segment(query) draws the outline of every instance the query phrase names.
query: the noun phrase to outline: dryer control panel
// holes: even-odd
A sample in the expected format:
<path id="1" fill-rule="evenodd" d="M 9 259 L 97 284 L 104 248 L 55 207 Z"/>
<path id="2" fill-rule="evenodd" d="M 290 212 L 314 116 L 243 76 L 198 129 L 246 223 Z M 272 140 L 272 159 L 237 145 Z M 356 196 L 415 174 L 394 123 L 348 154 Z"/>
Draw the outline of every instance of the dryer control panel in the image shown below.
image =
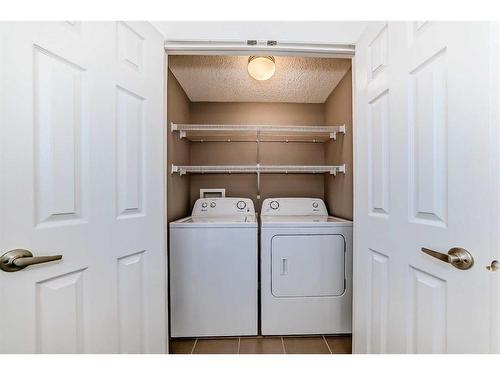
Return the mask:
<path id="1" fill-rule="evenodd" d="M 201 198 L 196 201 L 192 211 L 192 216 L 206 216 L 210 217 L 214 216 L 218 217 L 223 216 L 229 216 L 242 214 L 246 215 L 255 213 L 254 205 L 252 200 L 248 198 L 230 198 L 227 197 L 223 198 Z"/>
<path id="2" fill-rule="evenodd" d="M 329 215 L 325 204 L 323 200 L 318 198 L 268 198 L 263 201 L 261 213 L 263 215 L 288 215 L 286 216 L 297 215 L 305 216 L 314 215 L 320 215 L 322 216 Z"/>

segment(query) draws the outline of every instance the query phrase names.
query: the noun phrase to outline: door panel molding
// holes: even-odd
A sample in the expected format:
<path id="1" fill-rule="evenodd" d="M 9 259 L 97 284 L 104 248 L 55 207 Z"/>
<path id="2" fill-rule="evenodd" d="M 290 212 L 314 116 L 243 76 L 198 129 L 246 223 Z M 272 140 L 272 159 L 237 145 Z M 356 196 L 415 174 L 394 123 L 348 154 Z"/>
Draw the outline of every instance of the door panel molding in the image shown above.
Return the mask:
<path id="1" fill-rule="evenodd" d="M 447 112 L 448 108 L 447 89 L 446 46 L 437 51 L 409 72 L 410 77 L 408 102 L 409 106 L 409 136 L 410 206 L 410 221 L 431 225 L 446 227 L 447 223 L 448 182 Z"/>
<path id="2" fill-rule="evenodd" d="M 369 248 L 370 264 L 370 273 L 368 277 L 370 288 L 369 304 L 370 312 L 367 316 L 369 320 L 368 325 L 368 352 L 383 353 L 387 352 L 388 315 L 389 275 L 389 257 L 381 252 Z"/>
<path id="3" fill-rule="evenodd" d="M 446 340 L 447 322 L 447 281 L 410 265 L 409 269 L 411 284 L 410 290 L 408 294 L 410 308 L 408 313 L 410 321 L 408 339 L 408 351 L 411 353 L 428 354 L 439 353 L 445 353 L 447 348 Z"/>
<path id="4" fill-rule="evenodd" d="M 36 331 L 37 353 L 81 353 L 85 352 L 84 331 L 85 333 L 84 306 L 85 272 L 87 268 L 78 270 L 36 282 Z"/>
<path id="5" fill-rule="evenodd" d="M 83 199 L 87 199 L 88 193 L 85 189 L 85 185 L 83 169 L 87 167 L 83 162 L 87 159 L 81 153 L 86 149 L 84 143 L 85 112 L 89 110 L 85 106 L 84 98 L 88 95 L 84 76 L 85 68 L 38 45 L 34 45 L 33 50 L 34 118 L 35 140 L 36 220 L 37 225 L 73 223 L 84 223 L 82 209 L 84 205 Z"/>

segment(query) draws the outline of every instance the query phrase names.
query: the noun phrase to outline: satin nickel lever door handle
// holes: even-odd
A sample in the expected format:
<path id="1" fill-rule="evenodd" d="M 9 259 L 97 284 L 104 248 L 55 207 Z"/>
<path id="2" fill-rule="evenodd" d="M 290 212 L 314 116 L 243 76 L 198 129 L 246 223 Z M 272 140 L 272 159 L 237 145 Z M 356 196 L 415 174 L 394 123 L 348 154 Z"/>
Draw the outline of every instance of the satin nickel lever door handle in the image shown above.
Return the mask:
<path id="1" fill-rule="evenodd" d="M 473 256 L 465 249 L 456 247 L 450 249 L 447 254 L 438 252 L 427 248 L 421 248 L 421 251 L 444 262 L 448 263 L 459 269 L 464 270 L 470 269 L 473 266 L 474 262 Z"/>
<path id="2" fill-rule="evenodd" d="M 43 256 L 37 257 L 33 257 L 33 254 L 29 250 L 23 249 L 15 249 L 3 254 L 0 258 L 0 269 L 6 272 L 15 272 L 25 268 L 30 265 L 38 264 L 43 263 L 54 261 L 62 259 L 63 255 Z"/>

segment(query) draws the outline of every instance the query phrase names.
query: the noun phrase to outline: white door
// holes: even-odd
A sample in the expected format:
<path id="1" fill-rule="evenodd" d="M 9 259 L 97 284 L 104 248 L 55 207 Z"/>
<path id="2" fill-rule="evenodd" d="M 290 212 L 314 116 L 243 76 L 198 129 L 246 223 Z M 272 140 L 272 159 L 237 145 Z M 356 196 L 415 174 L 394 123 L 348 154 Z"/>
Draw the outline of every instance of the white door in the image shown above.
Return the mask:
<path id="1" fill-rule="evenodd" d="M 354 350 L 358 353 L 484 353 L 497 350 L 495 340 L 498 333 L 493 307 L 498 297 L 491 294 L 500 279 L 500 273 L 487 270 L 495 255 L 495 243 L 498 239 L 498 204 L 498 170 L 494 170 L 494 154 L 499 145 L 490 140 L 498 124 L 493 121 L 491 72 L 498 68 L 498 58 L 492 58 L 491 42 L 499 39 L 487 23 L 429 22 L 392 22 L 370 26 L 356 46 L 355 71 L 356 181 L 355 186 L 354 317 Z M 461 270 L 420 250 L 424 247 L 446 254 L 451 247 L 466 248 L 474 257 L 474 265 L 469 270 Z"/>
<path id="2" fill-rule="evenodd" d="M 0 353 L 161 353 L 166 351 L 166 287 L 164 239 L 163 85 L 164 59 L 162 37 L 150 24 L 114 22 L 35 22 L 29 23 L 0 23 L 1 56 L 0 75 L 1 88 L 0 161 L 0 255 L 12 249 L 27 249 L 37 256 L 61 254 L 63 260 L 30 266 L 16 272 L 0 272 Z"/>

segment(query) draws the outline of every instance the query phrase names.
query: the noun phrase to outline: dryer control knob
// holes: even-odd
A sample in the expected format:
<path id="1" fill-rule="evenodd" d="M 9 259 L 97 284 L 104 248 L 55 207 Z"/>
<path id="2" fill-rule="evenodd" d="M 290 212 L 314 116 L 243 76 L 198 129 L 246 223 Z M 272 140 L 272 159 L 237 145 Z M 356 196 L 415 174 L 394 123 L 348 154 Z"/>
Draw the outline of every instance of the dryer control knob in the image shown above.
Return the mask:
<path id="1" fill-rule="evenodd" d="M 278 209 L 279 207 L 279 202 L 277 201 L 271 201 L 270 204 L 270 208 L 274 210 Z"/>
<path id="2" fill-rule="evenodd" d="M 216 203 L 215 202 L 211 202 L 210 205 L 210 207 L 215 208 L 216 207 Z"/>
<path id="3" fill-rule="evenodd" d="M 313 202 L 312 204 L 313 208 L 318 208 L 319 204 L 318 206 L 318 202 Z"/>
<path id="4" fill-rule="evenodd" d="M 242 210 L 246 208 L 246 203 L 243 201 L 238 201 L 237 204 L 236 203 L 238 209 Z"/>
<path id="5" fill-rule="evenodd" d="M 208 206 L 207 202 L 203 202 L 202 204 L 202 208 L 206 208 Z"/>

